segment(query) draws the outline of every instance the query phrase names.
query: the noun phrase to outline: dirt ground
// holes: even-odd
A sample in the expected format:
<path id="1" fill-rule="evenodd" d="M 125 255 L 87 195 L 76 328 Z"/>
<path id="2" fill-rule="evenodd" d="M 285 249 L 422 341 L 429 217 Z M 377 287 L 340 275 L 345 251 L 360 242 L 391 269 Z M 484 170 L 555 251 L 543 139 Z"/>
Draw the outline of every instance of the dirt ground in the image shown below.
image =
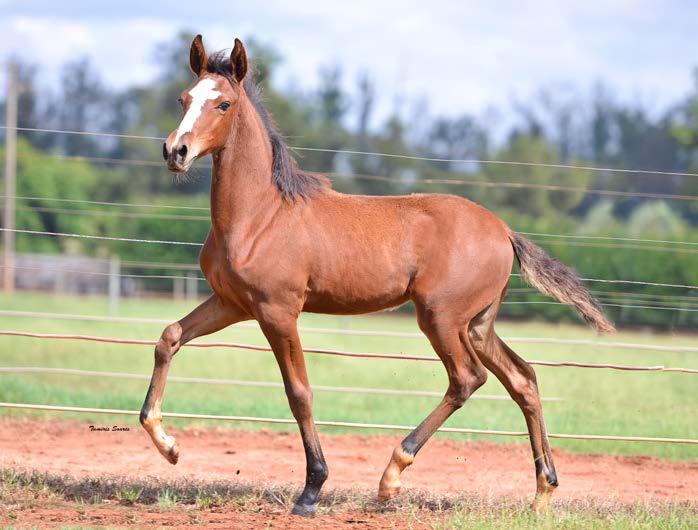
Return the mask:
<path id="1" fill-rule="evenodd" d="M 91 430 L 88 424 L 71 421 L 27 420 L 0 418 L 0 467 L 65 474 L 78 478 L 100 476 L 136 478 L 155 477 L 165 480 L 184 479 L 255 482 L 300 487 L 304 480 L 304 457 L 300 437 L 294 433 L 237 430 L 216 428 L 169 429 L 177 437 L 181 451 L 179 463 L 173 467 L 159 455 L 144 432 L 129 422 L 114 424 L 131 428 L 126 431 L 111 431 L 112 423 L 99 425 L 109 431 Z M 403 473 L 403 491 L 421 489 L 431 493 L 490 498 L 503 497 L 530 501 L 535 488 L 530 449 L 527 444 L 497 444 L 485 441 L 461 442 L 436 437 L 422 450 L 414 464 Z M 554 498 L 561 500 L 611 500 L 624 503 L 671 501 L 698 502 L 698 462 L 669 462 L 647 457 L 621 457 L 602 455 L 583 455 L 554 451 L 560 484 Z M 330 473 L 326 489 L 375 491 L 383 469 L 400 438 L 395 436 L 357 436 L 320 434 Z M 91 509 L 90 524 L 169 526 L 230 524 L 225 513 L 207 512 L 205 521 L 180 507 L 165 515 L 154 508 L 141 510 L 136 521 L 131 508 L 107 504 Z M 267 509 L 261 519 L 245 521 L 249 513 L 240 513 L 240 525 L 286 526 L 289 517 L 282 505 L 270 513 Z M 380 513 L 342 515 L 353 527 L 382 526 Z M 36 508 L 35 516 L 45 522 L 62 520 L 64 507 L 57 506 Z M 321 527 L 342 527 L 346 521 L 336 521 L 337 526 L 326 521 Z M 79 522 L 80 514 L 73 511 L 73 517 Z M 31 518 L 22 520 L 23 524 L 32 524 Z"/>

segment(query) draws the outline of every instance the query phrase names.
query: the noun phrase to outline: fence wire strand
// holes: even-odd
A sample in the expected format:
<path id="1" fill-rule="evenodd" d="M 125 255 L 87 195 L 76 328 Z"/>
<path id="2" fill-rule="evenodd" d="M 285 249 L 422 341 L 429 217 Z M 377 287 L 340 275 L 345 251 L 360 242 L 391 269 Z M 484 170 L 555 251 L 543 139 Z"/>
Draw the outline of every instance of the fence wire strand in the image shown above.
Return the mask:
<path id="1" fill-rule="evenodd" d="M 295 151 L 318 152 L 400 159 L 431 162 L 512 166 L 531 167 L 593 171 L 599 172 L 653 175 L 698 177 L 698 173 L 657 170 L 617 168 L 582 165 L 547 163 L 470 158 L 466 159 L 430 157 L 392 153 L 373 152 L 358 150 L 305 147 L 290 147 Z M 82 131 L 48 128 L 16 127 L 9 127 L 15 130 L 27 132 L 39 132 L 57 134 L 80 135 L 130 139 L 165 141 L 166 137 L 91 131 Z M 8 126 L 0 126 L 0 129 L 8 129 Z"/>
<path id="2" fill-rule="evenodd" d="M 132 373 L 73 369 L 49 367 L 1 366 L 0 373 L 15 373 L 48 374 L 94 377 L 103 377 L 123 379 L 150 380 L 151 375 Z M 312 384 L 313 391 L 339 393 L 400 396 L 442 398 L 445 392 L 422 390 L 410 390 L 379 388 L 334 386 Z M 241 380 L 230 379 L 174 376 L 168 376 L 167 381 L 175 383 L 185 383 L 215 385 L 224 385 L 284 389 L 283 383 L 277 382 Z M 469 399 L 493 401 L 510 401 L 511 397 L 502 395 L 474 394 Z M 565 400 L 558 397 L 540 397 L 543 402 L 560 402 Z"/>
<path id="3" fill-rule="evenodd" d="M 56 213 L 72 215 L 85 215 L 151 219 L 167 219 L 202 222 L 211 220 L 209 216 L 195 216 L 168 214 L 157 214 L 141 212 L 135 213 L 112 211 L 57 208 L 38 206 L 20 206 L 15 208 L 20 211 L 35 211 L 49 213 Z M 697 246 L 698 242 L 688 241 L 664 240 L 625 237 L 617 236 L 602 236 L 567 234 L 557 234 L 519 231 L 520 234 L 535 237 L 559 239 L 613 241 L 670 245 L 678 245 Z M 654 250 L 673 250 L 669 248 L 643 246 L 617 246 L 603 245 L 602 248 L 624 248 Z M 584 246 L 601 246 L 583 241 L 577 245 Z M 167 208 L 178 208 L 168 204 Z"/>
<path id="4" fill-rule="evenodd" d="M 631 436 L 598 435 L 558 433 L 548 433 L 548 437 L 554 439 L 567 439 L 605 441 L 613 441 L 661 443 L 698 444 L 698 439 Z M 48 411 L 138 416 L 141 411 L 131 410 L 66 406 L 0 402 L 0 408 L 5 408 Z M 177 419 L 212 420 L 296 425 L 296 420 L 285 418 L 276 418 L 243 416 L 164 412 L 163 417 Z M 323 420 L 315 420 L 317 426 L 383 430 L 413 431 L 415 426 Z M 441 427 L 436 432 L 449 433 L 519 437 L 529 436 L 527 431 L 511 431 L 447 427 Z"/>
<path id="5" fill-rule="evenodd" d="M 544 337 L 501 337 L 505 341 L 520 343 L 547 344 L 558 344 L 576 346 L 587 346 L 600 348 L 658 351 L 676 353 L 698 353 L 698 347 L 688 346 L 666 346 L 643 343 L 611 342 L 606 342 L 583 339 L 564 339 Z M 18 317 L 104 322 L 152 324 L 170 324 L 174 319 L 159 319 L 140 317 L 125 317 L 43 312 L 12 310 L 0 310 L 0 315 Z M 333 328 L 323 328 L 299 326 L 298 331 L 305 333 L 357 336 L 367 336 L 393 338 L 403 338 L 425 340 L 425 336 L 420 333 L 402 332 L 383 330 L 349 330 Z M 259 329 L 256 325 L 247 323 L 238 323 L 235 327 L 247 329 Z M 38 336 L 43 334 L 34 333 Z"/>
<path id="6" fill-rule="evenodd" d="M 528 364 L 550 367 L 564 367 L 602 369 L 610 369 L 622 371 L 647 371 L 687 373 L 698 373 L 698 369 L 678 367 L 666 367 L 662 365 L 648 366 L 640 366 L 600 363 L 586 363 L 567 361 L 553 361 L 527 360 Z M 157 344 L 155 340 L 129 339 L 73 334 L 54 334 L 38 333 L 10 330 L 0 330 L 0 336 L 16 336 L 30 338 L 76 340 L 129 345 L 146 345 L 153 346 Z M 347 351 L 332 349 L 304 347 L 303 352 L 310 353 L 346 357 L 439 362 L 439 357 L 421 354 L 420 355 Z M 228 348 L 270 352 L 272 347 L 234 342 L 201 342 L 193 341 L 184 346 L 203 348 Z"/>

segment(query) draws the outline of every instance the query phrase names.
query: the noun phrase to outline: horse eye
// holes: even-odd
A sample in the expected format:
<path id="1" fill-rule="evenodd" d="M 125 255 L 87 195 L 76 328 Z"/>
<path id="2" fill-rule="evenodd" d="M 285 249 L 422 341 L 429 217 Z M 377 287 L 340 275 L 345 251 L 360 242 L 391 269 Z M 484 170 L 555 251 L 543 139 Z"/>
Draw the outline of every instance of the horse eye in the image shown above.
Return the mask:
<path id="1" fill-rule="evenodd" d="M 180 96 L 177 101 L 183 106 L 184 103 L 182 98 Z"/>
<path id="2" fill-rule="evenodd" d="M 230 102 L 226 101 L 218 105 L 217 108 L 223 111 L 226 111 L 230 106 Z"/>

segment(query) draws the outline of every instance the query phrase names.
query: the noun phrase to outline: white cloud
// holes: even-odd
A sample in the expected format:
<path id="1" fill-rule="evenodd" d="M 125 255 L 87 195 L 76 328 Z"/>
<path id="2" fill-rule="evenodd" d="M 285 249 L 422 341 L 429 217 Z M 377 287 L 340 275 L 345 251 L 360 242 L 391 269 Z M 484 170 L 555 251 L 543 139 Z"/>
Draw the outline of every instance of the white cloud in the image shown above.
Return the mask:
<path id="1" fill-rule="evenodd" d="M 42 74 L 50 84 L 57 82 L 60 67 L 64 62 L 88 55 L 97 65 L 107 84 L 119 88 L 152 79 L 154 70 L 151 63 L 153 46 L 159 42 L 171 38 L 177 30 L 177 25 L 152 19 L 132 18 L 117 22 L 59 18 L 24 15 L 5 19 L 0 24 L 0 30 L 5 36 L 5 46 L 0 51 L 1 56 L 16 56 L 40 66 Z"/>
<path id="2" fill-rule="evenodd" d="M 71 16 L 61 16 L 56 9 L 32 9 L 24 5 L 19 15 L 8 7 L 0 25 L 4 37 L 0 57 L 13 52 L 39 63 L 51 78 L 64 60 L 87 53 L 96 60 L 107 82 L 119 87 L 147 80 L 153 76 L 152 49 L 156 43 L 172 37 L 180 27 L 201 32 L 209 49 L 230 47 L 235 36 L 250 36 L 275 45 L 286 59 L 278 80 L 310 90 L 316 85 L 319 66 L 337 62 L 343 66 L 345 86 L 353 91 L 358 71 L 366 68 L 373 76 L 380 91 L 378 105 L 383 116 L 391 111 L 397 94 L 413 101 L 425 95 L 432 110 L 439 113 L 483 112 L 490 102 L 505 107 L 514 96 L 524 98 L 541 85 L 568 82 L 585 92 L 596 80 L 603 79 L 619 91 L 622 99 L 641 99 L 660 109 L 689 90 L 698 41 L 693 25 L 698 8 L 680 2 L 653 0 L 609 0 L 603 3 L 543 1 L 534 4 L 503 0 L 485 3 L 433 0 L 429 2 L 360 0 L 340 6 L 320 0 L 289 3 L 281 0 L 236 5 L 226 0 L 209 0 L 207 8 L 189 16 L 167 2 L 152 2 L 143 7 L 136 1 L 126 0 L 123 8 L 103 16 L 94 4 L 89 9 L 67 5 Z"/>

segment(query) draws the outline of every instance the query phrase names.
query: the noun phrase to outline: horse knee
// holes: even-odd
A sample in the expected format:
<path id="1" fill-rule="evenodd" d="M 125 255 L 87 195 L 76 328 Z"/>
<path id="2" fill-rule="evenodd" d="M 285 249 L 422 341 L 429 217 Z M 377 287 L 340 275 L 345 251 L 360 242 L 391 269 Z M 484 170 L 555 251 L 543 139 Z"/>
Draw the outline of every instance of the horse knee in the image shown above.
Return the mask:
<path id="1" fill-rule="evenodd" d="M 168 363 L 179 348 L 182 335 L 182 329 L 180 324 L 177 322 L 167 326 L 162 333 L 161 337 L 155 347 L 155 358 L 157 363 Z"/>

